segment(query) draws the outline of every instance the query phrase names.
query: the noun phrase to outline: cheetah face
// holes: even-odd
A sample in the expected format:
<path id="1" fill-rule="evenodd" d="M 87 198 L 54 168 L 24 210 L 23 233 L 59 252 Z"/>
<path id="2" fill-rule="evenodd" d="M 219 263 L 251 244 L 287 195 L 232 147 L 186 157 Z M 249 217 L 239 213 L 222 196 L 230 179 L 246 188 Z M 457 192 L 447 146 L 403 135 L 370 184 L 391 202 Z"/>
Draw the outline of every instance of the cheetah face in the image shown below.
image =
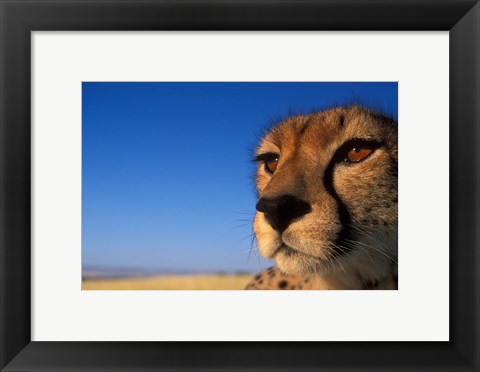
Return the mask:
<path id="1" fill-rule="evenodd" d="M 370 262 L 377 267 L 388 266 L 395 262 L 397 255 L 397 152 L 397 123 L 391 119 L 357 106 L 352 106 L 292 117 L 278 124 L 265 135 L 256 151 L 257 170 L 256 181 L 259 198 L 254 223 L 254 229 L 261 254 L 265 257 L 275 259 L 280 269 L 289 274 L 327 273 L 344 270 L 352 270 Z"/>

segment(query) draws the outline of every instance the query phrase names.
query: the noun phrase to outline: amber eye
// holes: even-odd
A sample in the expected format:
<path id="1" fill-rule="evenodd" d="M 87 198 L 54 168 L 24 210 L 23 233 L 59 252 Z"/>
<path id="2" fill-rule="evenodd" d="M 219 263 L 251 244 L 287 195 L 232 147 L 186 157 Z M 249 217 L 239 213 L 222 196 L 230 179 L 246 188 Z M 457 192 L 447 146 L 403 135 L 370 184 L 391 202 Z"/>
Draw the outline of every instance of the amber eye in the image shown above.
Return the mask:
<path id="1" fill-rule="evenodd" d="M 279 160 L 278 156 L 276 156 L 272 158 L 265 161 L 265 166 L 267 171 L 273 174 L 276 170 L 277 169 L 278 161 Z"/>
<path id="2" fill-rule="evenodd" d="M 347 154 L 345 158 L 345 161 L 351 162 L 353 163 L 358 162 L 362 160 L 368 156 L 372 151 L 372 149 L 368 148 L 357 147 L 353 147 Z"/>
<path id="3" fill-rule="evenodd" d="M 272 174 L 276 171 L 278 164 L 279 158 L 279 154 L 270 152 L 268 153 L 260 154 L 255 157 L 255 161 L 259 162 L 260 164 L 264 163 L 265 170 L 266 172 Z"/>

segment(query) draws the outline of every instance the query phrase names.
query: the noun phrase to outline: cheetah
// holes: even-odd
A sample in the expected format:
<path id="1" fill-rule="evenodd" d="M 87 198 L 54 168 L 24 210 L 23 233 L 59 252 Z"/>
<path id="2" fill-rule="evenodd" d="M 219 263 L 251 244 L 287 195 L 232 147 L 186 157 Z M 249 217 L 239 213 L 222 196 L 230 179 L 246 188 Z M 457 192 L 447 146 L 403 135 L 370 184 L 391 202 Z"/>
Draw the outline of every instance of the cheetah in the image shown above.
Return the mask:
<path id="1" fill-rule="evenodd" d="M 275 260 L 276 266 L 258 274 L 247 284 L 246 289 L 292 289 L 296 290 L 315 289 L 344 290 L 367 289 L 398 289 L 398 283 L 398 124 L 394 119 L 356 104 L 302 115 L 291 116 L 280 122 L 265 134 L 255 152 L 255 160 L 257 164 L 256 183 L 258 198 L 253 227 L 261 256 Z"/>

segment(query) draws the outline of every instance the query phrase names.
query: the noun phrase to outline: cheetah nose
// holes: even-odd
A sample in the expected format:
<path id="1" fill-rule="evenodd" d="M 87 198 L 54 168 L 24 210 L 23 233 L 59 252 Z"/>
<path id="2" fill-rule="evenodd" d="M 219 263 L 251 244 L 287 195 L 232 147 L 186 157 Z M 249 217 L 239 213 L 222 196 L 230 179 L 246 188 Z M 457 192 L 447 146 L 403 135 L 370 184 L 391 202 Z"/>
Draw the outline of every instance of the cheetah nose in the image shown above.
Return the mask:
<path id="1" fill-rule="evenodd" d="M 256 207 L 258 211 L 263 212 L 269 224 L 276 230 L 281 233 L 295 220 L 312 211 L 310 204 L 292 195 L 287 194 L 271 198 L 263 197 L 257 202 Z"/>

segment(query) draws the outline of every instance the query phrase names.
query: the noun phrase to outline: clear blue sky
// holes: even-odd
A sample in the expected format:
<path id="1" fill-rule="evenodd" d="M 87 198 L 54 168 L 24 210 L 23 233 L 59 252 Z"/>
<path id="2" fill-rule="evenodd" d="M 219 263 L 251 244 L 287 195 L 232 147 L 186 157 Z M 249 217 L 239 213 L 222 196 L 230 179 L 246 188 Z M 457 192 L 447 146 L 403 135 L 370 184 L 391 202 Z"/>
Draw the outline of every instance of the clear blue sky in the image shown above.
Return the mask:
<path id="1" fill-rule="evenodd" d="M 157 269 L 212 271 L 256 271 L 269 264 L 251 254 L 249 259 L 251 226 L 256 200 L 251 178 L 255 168 L 250 152 L 262 131 L 274 119 L 292 112 L 301 112 L 359 101 L 368 106 L 379 109 L 397 119 L 398 101 L 397 83 L 119 83 L 85 82 L 82 86 L 82 263 L 84 267 Z"/>

